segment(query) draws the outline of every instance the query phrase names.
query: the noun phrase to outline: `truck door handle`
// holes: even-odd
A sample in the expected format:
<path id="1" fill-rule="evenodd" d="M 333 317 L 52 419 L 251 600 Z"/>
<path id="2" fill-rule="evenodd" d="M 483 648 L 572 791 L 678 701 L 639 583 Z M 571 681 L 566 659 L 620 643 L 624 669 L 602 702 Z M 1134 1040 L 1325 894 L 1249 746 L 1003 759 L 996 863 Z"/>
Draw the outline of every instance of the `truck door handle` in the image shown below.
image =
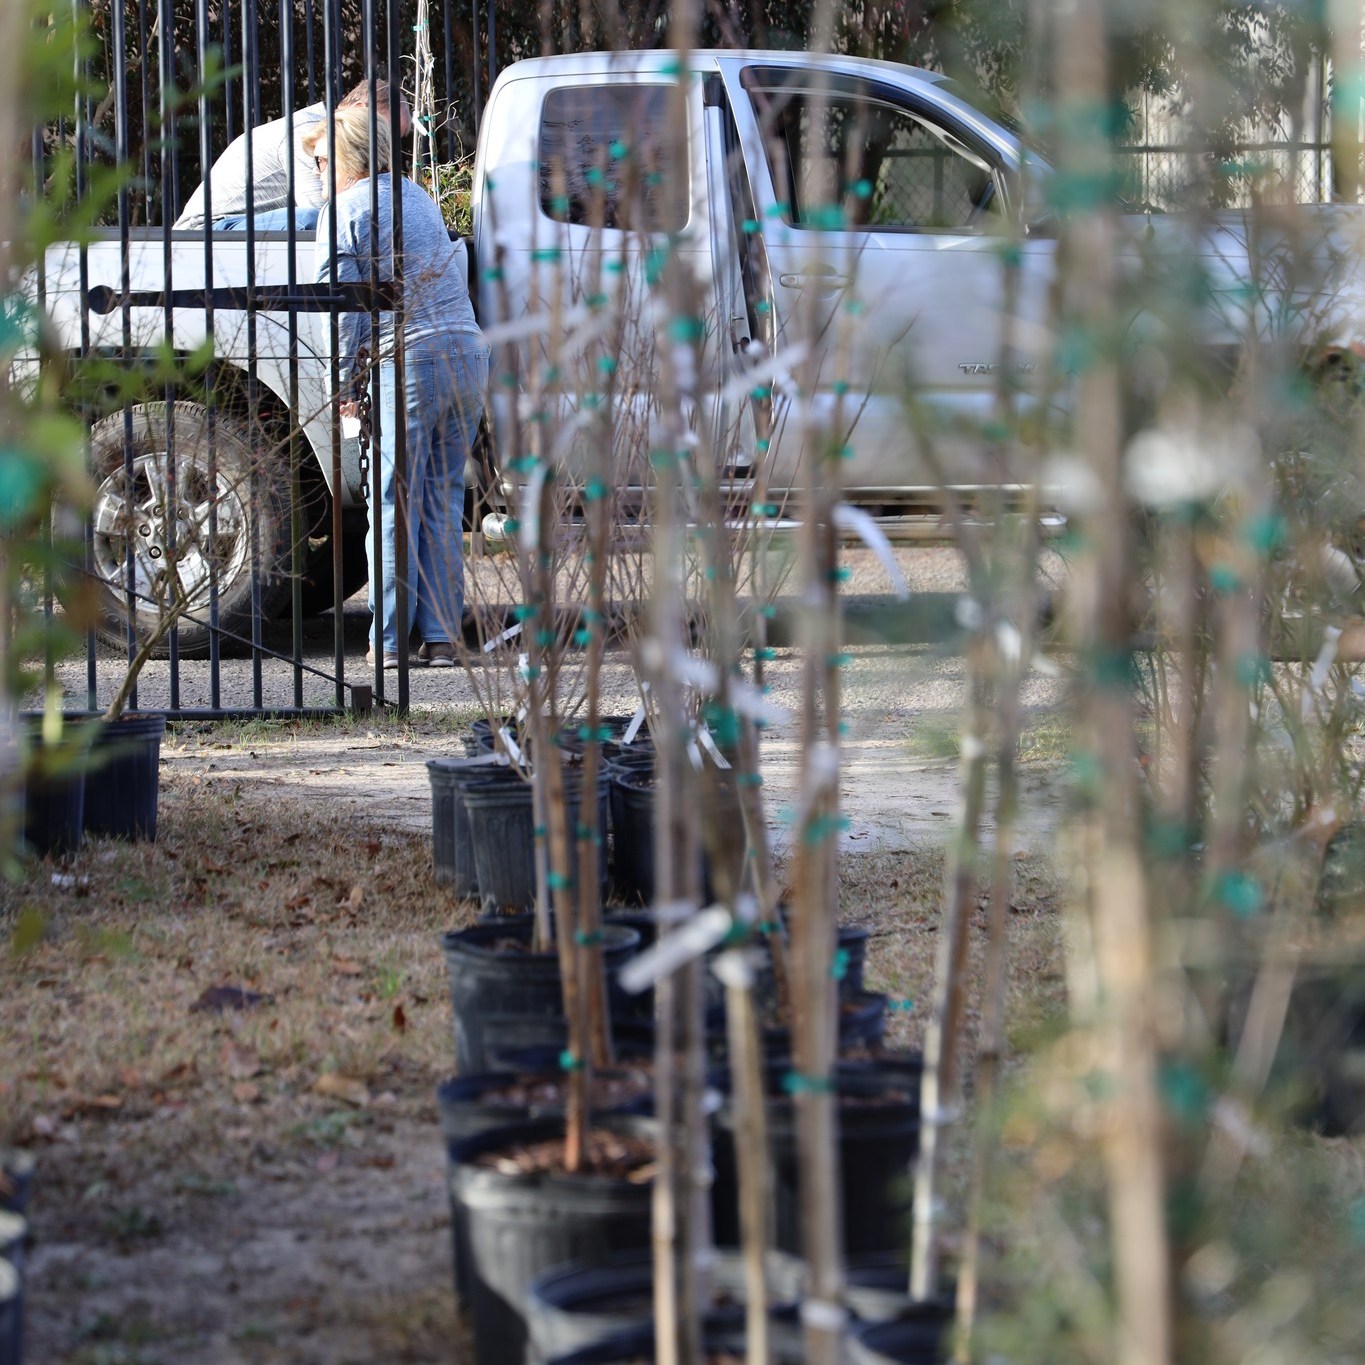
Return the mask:
<path id="1" fill-rule="evenodd" d="M 807 271 L 779 274 L 779 281 L 785 287 L 798 289 L 803 288 L 809 283 L 826 290 L 833 290 L 847 287 L 851 282 L 850 278 L 830 268 L 817 267 Z"/>

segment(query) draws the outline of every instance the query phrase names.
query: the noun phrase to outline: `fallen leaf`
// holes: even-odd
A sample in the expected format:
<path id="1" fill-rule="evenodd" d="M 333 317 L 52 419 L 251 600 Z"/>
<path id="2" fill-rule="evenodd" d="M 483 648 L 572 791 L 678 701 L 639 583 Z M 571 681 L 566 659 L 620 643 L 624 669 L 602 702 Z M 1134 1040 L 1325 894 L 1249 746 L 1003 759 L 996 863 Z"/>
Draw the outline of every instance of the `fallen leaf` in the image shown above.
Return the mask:
<path id="1" fill-rule="evenodd" d="M 395 1164 L 395 1159 L 392 1155 L 384 1153 L 373 1153 L 361 1157 L 358 1164 L 368 1167 L 384 1170 L 393 1168 Z"/>
<path id="2" fill-rule="evenodd" d="M 261 1097 L 260 1087 L 249 1081 L 239 1081 L 233 1087 L 232 1093 L 235 1099 L 240 1103 L 248 1104 L 257 1102 Z"/>
<path id="3" fill-rule="evenodd" d="M 362 974 L 364 969 L 361 963 L 353 959 L 340 956 L 334 956 L 332 966 L 338 974 L 346 976 L 358 976 Z"/>
<path id="4" fill-rule="evenodd" d="M 378 840 L 368 840 L 365 846 L 367 854 L 370 859 L 376 858 L 382 849 L 382 843 Z"/>
<path id="5" fill-rule="evenodd" d="M 364 1082 L 339 1072 L 323 1072 L 314 1083 L 312 1089 L 318 1095 L 339 1100 L 362 1108 L 368 1106 L 370 1098 L 368 1090 Z"/>
<path id="6" fill-rule="evenodd" d="M 358 911 L 362 906 L 364 902 L 364 889 L 357 884 L 351 888 L 348 899 L 349 906 L 354 911 Z"/>
<path id="7" fill-rule="evenodd" d="M 398 1032 L 402 1033 L 406 1031 L 407 1025 L 407 1017 L 401 1002 L 396 1004 L 393 1010 L 392 1019 L 393 1026 Z"/>
<path id="8" fill-rule="evenodd" d="M 142 1078 L 138 1072 L 132 1068 L 126 1066 L 120 1068 L 117 1074 L 120 1082 L 126 1089 L 139 1089 L 142 1085 Z"/>
<path id="9" fill-rule="evenodd" d="M 271 1002 L 274 997 L 257 993 L 235 984 L 207 987 L 190 1007 L 191 1011 L 205 1011 L 222 1014 L 230 1010 L 243 1010 Z"/>
<path id="10" fill-rule="evenodd" d="M 223 1044 L 221 1052 L 223 1063 L 229 1076 L 237 1080 L 247 1080 L 259 1074 L 263 1069 L 258 1052 L 252 1047 L 240 1045 L 228 1039 Z"/>
<path id="11" fill-rule="evenodd" d="M 309 904 L 311 897 L 311 893 L 307 891 L 302 891 L 284 903 L 284 908 L 291 911 L 300 909 Z"/>
<path id="12" fill-rule="evenodd" d="M 339 1161 L 339 1155 L 335 1150 L 325 1152 L 319 1156 L 315 1164 L 316 1169 L 320 1172 L 327 1173 L 336 1169 Z"/>

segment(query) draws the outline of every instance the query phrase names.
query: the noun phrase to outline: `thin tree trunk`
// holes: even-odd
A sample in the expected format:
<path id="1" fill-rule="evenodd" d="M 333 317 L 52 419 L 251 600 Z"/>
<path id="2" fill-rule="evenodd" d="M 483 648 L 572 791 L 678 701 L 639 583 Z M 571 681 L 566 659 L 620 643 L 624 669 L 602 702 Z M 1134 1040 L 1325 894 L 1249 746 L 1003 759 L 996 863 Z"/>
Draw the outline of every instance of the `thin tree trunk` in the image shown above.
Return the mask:
<path id="1" fill-rule="evenodd" d="M 921 1088 L 920 1149 L 916 1168 L 912 1212 L 910 1295 L 916 1302 L 937 1299 L 939 1292 L 938 1188 L 942 1129 L 956 1117 L 959 1101 L 957 1067 L 965 963 L 975 886 L 974 866 L 986 784 L 985 731 L 988 722 L 982 662 L 983 644 L 978 640 L 968 653 L 967 704 L 963 738 L 960 813 L 946 874 L 945 907 L 939 930 L 933 1001 L 927 1027 Z"/>
<path id="2" fill-rule="evenodd" d="M 1116 335 L 1116 226 L 1113 208 L 1098 203 L 1065 223 L 1062 244 L 1069 267 L 1066 319 L 1092 337 L 1097 350 L 1079 380 L 1075 446 L 1088 454 L 1100 493 L 1087 540 L 1091 551 L 1076 572 L 1090 592 L 1085 648 L 1095 661 L 1084 699 L 1086 735 L 1101 771 L 1094 813 L 1098 857 L 1090 869 L 1096 973 L 1100 990 L 1096 1036 L 1112 1086 L 1101 1141 L 1106 1169 L 1118 1319 L 1114 1358 L 1118 1365 L 1168 1365 L 1172 1351 L 1172 1307 L 1161 1114 L 1157 1085 L 1157 1043 L 1153 1014 L 1153 945 L 1137 808 L 1131 701 L 1125 670 L 1131 644 L 1129 530 L 1122 464 L 1121 394 L 1111 341 Z M 1100 0 L 1077 0 L 1066 23 L 1057 26 L 1057 81 L 1064 103 L 1059 174 L 1102 182 L 1112 158 L 1095 110 L 1107 108 L 1109 97 L 1105 12 Z"/>

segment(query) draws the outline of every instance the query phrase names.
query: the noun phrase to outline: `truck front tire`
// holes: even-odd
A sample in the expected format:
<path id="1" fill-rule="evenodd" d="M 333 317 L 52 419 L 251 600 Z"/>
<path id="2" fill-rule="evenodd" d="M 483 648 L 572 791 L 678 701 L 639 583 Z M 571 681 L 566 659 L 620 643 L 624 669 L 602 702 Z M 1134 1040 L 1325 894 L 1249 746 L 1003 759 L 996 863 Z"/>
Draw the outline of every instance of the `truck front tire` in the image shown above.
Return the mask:
<path id="1" fill-rule="evenodd" d="M 287 459 L 264 428 L 256 428 L 254 449 L 247 424 L 234 414 L 215 410 L 210 443 L 210 413 L 201 403 L 176 402 L 169 422 L 166 404 L 137 405 L 131 409 L 131 462 L 124 453 L 129 440 L 125 413 L 118 412 L 94 425 L 91 434 L 91 470 L 97 485 L 92 522 L 92 555 L 101 608 L 100 637 L 119 648 L 127 646 L 129 563 L 131 554 L 134 630 L 141 641 L 174 617 L 181 654 L 202 654 L 209 650 L 211 587 L 216 581 L 219 625 L 225 649 L 233 646 L 229 634 L 249 640 L 251 634 L 253 567 L 260 586 L 261 619 L 269 620 L 287 606 L 290 596 L 290 534 Z M 168 635 L 157 644 L 159 655 L 170 649 Z"/>

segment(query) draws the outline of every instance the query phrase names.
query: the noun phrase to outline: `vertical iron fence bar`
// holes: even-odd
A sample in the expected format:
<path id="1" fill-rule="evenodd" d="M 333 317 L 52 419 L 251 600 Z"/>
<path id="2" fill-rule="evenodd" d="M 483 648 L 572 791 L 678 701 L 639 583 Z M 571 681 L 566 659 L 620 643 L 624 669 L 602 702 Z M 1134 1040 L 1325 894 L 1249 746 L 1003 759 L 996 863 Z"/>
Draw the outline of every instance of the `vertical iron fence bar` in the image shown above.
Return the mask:
<path id="1" fill-rule="evenodd" d="M 383 426 L 380 351 L 380 322 L 376 301 L 371 297 L 369 342 L 370 370 L 362 379 L 371 391 L 371 462 L 370 527 L 373 573 L 372 591 L 373 671 L 374 694 L 381 702 L 385 700 L 384 681 L 383 609 L 384 591 L 382 487 L 382 434 Z M 370 133 L 369 189 L 371 208 L 370 222 L 369 279 L 372 290 L 377 287 L 379 275 L 379 225 L 378 180 L 375 170 L 374 152 L 377 135 L 377 93 L 375 0 L 362 0 L 363 55 Z M 399 658 L 406 651 L 406 640 L 401 640 Z"/>
<path id="2" fill-rule="evenodd" d="M 111 8 L 113 31 L 115 89 L 115 142 L 117 165 L 124 166 L 129 163 L 130 147 L 128 108 L 125 0 L 117 0 Z M 121 177 L 118 186 L 118 216 L 120 247 L 120 296 L 122 359 L 125 366 L 132 367 L 133 359 L 130 294 L 131 290 L 130 235 L 131 210 L 129 184 Z M 128 516 L 124 544 L 124 576 L 127 619 L 125 637 L 127 657 L 130 663 L 137 653 L 136 618 L 137 608 L 133 520 Z M 125 502 L 132 497 L 134 468 L 133 453 L 134 434 L 132 404 L 125 390 L 122 409 L 124 442 L 123 465 Z M 135 709 L 138 704 L 136 685 L 128 700 L 129 709 Z"/>
<path id="3" fill-rule="evenodd" d="M 245 204 L 247 364 L 247 419 L 249 458 L 249 495 L 248 512 L 251 572 L 251 628 L 253 705 L 258 708 L 263 706 L 262 649 L 262 571 L 260 537 L 260 478 L 257 459 L 261 441 L 257 355 L 256 252 L 254 173 L 254 136 L 259 106 L 257 16 L 254 0 L 241 0 L 244 62 L 243 107 L 245 146 Z"/>
<path id="4" fill-rule="evenodd" d="M 456 160 L 456 150 L 458 143 L 453 121 L 453 93 L 454 89 L 453 68 L 453 42 L 451 0 L 442 0 L 444 53 L 444 120 L 446 136 L 446 160 L 452 162 Z M 435 160 L 435 135 L 432 129 L 433 160 Z"/>
<path id="5" fill-rule="evenodd" d="M 210 47 L 208 0 L 196 0 L 198 66 L 202 77 L 198 93 L 200 160 L 204 215 L 203 232 L 205 296 L 204 303 L 205 337 L 212 355 L 216 349 L 213 291 L 214 282 L 213 249 L 213 210 L 210 173 L 213 161 L 209 95 L 201 73 L 207 69 Z M 217 505 L 218 472 L 217 457 L 217 407 L 214 377 L 217 369 L 210 367 L 210 381 L 205 388 L 207 481 L 210 492 L 208 507 L 208 545 L 214 548 L 218 542 Z M 209 560 L 209 663 L 211 709 L 221 709 L 221 642 L 219 634 L 219 593 L 217 555 L 210 553 Z M 225 100 L 230 110 L 231 94 L 225 83 Z M 225 69 L 229 62 L 229 55 L 225 50 L 223 57 Z"/>
<path id="6" fill-rule="evenodd" d="M 479 47 L 480 35 L 479 4 L 481 0 L 471 0 L 470 66 L 472 77 L 473 126 L 476 138 L 480 127 L 482 112 L 481 77 L 481 67 Z"/>
<path id="7" fill-rule="evenodd" d="M 498 68 L 496 44 L 496 9 L 495 0 L 487 0 L 487 20 L 488 68 L 487 83 L 490 94 L 496 78 Z"/>
<path id="8" fill-rule="evenodd" d="M 152 175 L 151 162 L 151 140 L 149 134 L 151 115 L 150 75 L 148 54 L 150 43 L 147 10 L 148 0 L 137 0 L 139 42 L 138 63 L 140 80 L 141 104 L 142 222 L 144 227 L 150 224 Z"/>
<path id="9" fill-rule="evenodd" d="M 317 102 L 315 71 L 315 35 L 314 0 L 305 0 L 304 7 L 305 46 L 307 70 L 308 101 L 310 105 Z"/>
<path id="10" fill-rule="evenodd" d="M 158 49 L 160 93 L 158 115 L 160 123 L 161 225 L 164 296 L 164 326 L 169 355 L 176 355 L 173 295 L 173 257 L 171 228 L 174 208 L 174 21 L 172 0 L 158 0 Z M 183 589 L 179 561 L 178 509 L 179 495 L 176 461 L 175 386 L 173 369 L 165 378 L 166 458 L 163 511 L 164 561 L 170 599 L 166 608 L 175 613 L 177 598 Z M 170 709 L 180 710 L 179 629 L 173 618 L 169 634 Z"/>
<path id="11" fill-rule="evenodd" d="M 89 97 L 90 66 L 88 57 L 77 54 L 76 60 L 75 143 L 75 186 L 77 202 L 83 202 L 88 191 L 89 133 L 90 108 Z M 89 356 L 91 345 L 89 310 L 89 252 L 86 238 L 82 237 L 78 249 L 79 314 L 80 322 L 79 358 L 82 366 Z M 98 706 L 97 637 L 93 625 L 86 631 L 86 709 L 93 712 Z M 83 564 L 87 584 L 94 581 L 93 521 L 87 518 L 83 538 Z M 89 408 L 88 402 L 81 413 L 85 429 L 85 468 L 90 469 Z M 45 263 L 41 255 L 37 261 L 39 308 L 44 309 Z M 87 0 L 72 0 L 73 18 L 80 22 L 83 15 L 88 19 Z"/>
<path id="12" fill-rule="evenodd" d="M 293 660 L 293 705 L 303 707 L 303 623 L 302 580 L 306 530 L 303 526 L 299 425 L 299 336 L 297 307 L 291 302 L 288 311 L 288 395 L 289 417 L 288 450 L 290 502 L 291 648 Z M 279 0 L 281 63 L 283 75 L 283 114 L 286 121 L 285 163 L 286 183 L 287 283 L 292 298 L 297 288 L 297 189 L 295 146 L 294 56 L 292 0 Z"/>
<path id="13" fill-rule="evenodd" d="M 393 151 L 390 162 L 391 216 L 391 272 L 395 295 L 391 314 L 393 342 L 394 404 L 392 441 L 395 469 L 395 596 L 399 633 L 399 709 L 406 713 L 409 703 L 408 641 L 411 606 L 409 599 L 409 511 L 405 337 L 404 276 L 402 252 L 403 235 L 402 188 L 404 179 L 400 154 L 401 107 L 402 97 L 400 86 L 402 52 L 399 17 L 400 0 L 385 0 L 387 12 L 389 123 Z"/>
<path id="14" fill-rule="evenodd" d="M 329 420 L 332 476 L 331 535 L 333 572 L 333 653 L 336 705 L 341 708 L 346 702 L 345 670 L 343 477 L 339 420 L 341 381 L 339 368 L 340 322 L 338 311 L 334 305 L 327 313 L 330 340 L 329 359 Z M 336 194 L 335 159 L 330 155 L 335 135 L 336 75 L 340 68 L 339 25 L 335 20 L 332 0 L 324 0 L 323 12 L 324 32 L 324 96 L 329 156 L 326 188 L 329 274 L 329 287 L 334 293 L 337 287 L 337 224 L 334 210 Z"/>
<path id="15" fill-rule="evenodd" d="M 226 71 L 230 72 L 233 65 L 232 20 L 232 3 L 222 4 L 223 59 Z M 234 123 L 233 114 L 235 98 L 233 79 L 230 74 L 225 78 L 224 91 L 225 115 L 225 140 L 229 145 L 234 139 Z M 205 163 L 201 170 L 206 181 L 209 163 Z"/>
<path id="16" fill-rule="evenodd" d="M 333 573 L 333 651 L 336 705 L 341 708 L 346 703 L 345 671 L 343 478 L 339 416 L 341 381 L 339 369 L 340 321 L 338 310 L 333 305 L 326 314 L 330 338 L 329 361 L 329 420 L 332 476 L 331 533 Z M 330 155 L 335 135 L 336 75 L 340 68 L 339 25 L 335 20 L 332 0 L 323 0 L 324 76 L 323 91 L 329 155 L 326 187 L 329 273 L 329 287 L 334 293 L 337 287 L 337 224 L 334 210 L 336 194 L 335 159 Z"/>

